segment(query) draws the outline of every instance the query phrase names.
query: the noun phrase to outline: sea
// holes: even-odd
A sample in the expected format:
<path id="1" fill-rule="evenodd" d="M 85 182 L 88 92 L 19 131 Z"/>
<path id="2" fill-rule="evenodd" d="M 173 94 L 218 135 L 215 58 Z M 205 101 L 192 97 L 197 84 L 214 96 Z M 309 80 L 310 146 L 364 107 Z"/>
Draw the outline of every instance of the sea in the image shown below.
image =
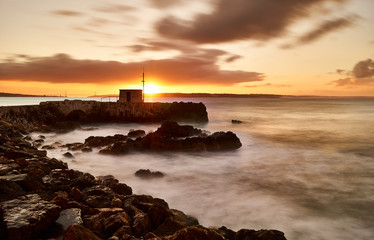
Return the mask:
<path id="1" fill-rule="evenodd" d="M 188 102 L 203 102 L 207 108 L 209 122 L 205 124 L 190 124 L 196 127 L 210 132 L 221 131 L 232 131 L 241 139 L 242 147 L 238 150 L 225 152 L 181 153 L 132 153 L 121 156 L 98 155 L 98 149 L 90 153 L 72 152 L 75 157 L 71 159 L 63 157 L 66 149 L 49 150 L 47 155 L 67 162 L 70 168 L 91 173 L 95 176 L 104 175 L 112 175 L 130 186 L 136 194 L 147 194 L 166 200 L 171 208 L 180 210 L 199 219 L 200 224 L 210 227 L 225 226 L 234 230 L 245 228 L 252 229 L 276 229 L 284 232 L 288 240 L 365 240 L 374 239 L 374 99 L 366 98 L 325 98 L 317 97 L 289 98 L 224 98 L 146 99 L 146 101 L 163 102 L 183 101 Z M 105 136 L 117 134 L 126 134 L 131 130 L 142 129 L 148 132 L 155 131 L 160 124 L 108 124 L 104 125 L 90 125 L 66 134 L 42 134 L 46 137 L 45 144 L 83 142 L 88 136 Z M 0 98 L 0 105 L 14 105 L 35 104 L 52 98 Z M 140 169 L 149 169 L 153 171 L 161 171 L 166 175 L 162 178 L 147 180 L 139 179 L 133 174 Z M 88 100 L 108 101 L 108 99 L 92 98 Z M 242 124 L 232 124 L 232 120 L 241 120 Z M 32 133 L 32 138 L 36 138 L 42 133 Z"/>

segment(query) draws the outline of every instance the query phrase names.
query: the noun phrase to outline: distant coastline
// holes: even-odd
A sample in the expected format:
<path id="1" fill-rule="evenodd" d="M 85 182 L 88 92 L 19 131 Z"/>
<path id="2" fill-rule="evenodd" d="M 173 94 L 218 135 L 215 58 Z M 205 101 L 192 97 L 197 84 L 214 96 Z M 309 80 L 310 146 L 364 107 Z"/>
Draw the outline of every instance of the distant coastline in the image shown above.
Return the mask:
<path id="1" fill-rule="evenodd" d="M 46 95 L 36 95 L 22 94 L 12 93 L 8 93 L 0 92 L 0 97 L 62 97 L 62 96 Z"/>

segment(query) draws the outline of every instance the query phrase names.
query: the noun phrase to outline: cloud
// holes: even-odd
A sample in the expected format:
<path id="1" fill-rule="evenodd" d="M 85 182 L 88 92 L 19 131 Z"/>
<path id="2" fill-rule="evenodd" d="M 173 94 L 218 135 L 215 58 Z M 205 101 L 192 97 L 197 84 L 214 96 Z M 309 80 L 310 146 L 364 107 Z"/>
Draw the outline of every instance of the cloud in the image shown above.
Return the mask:
<path id="1" fill-rule="evenodd" d="M 55 10 L 57 11 L 52 11 L 52 14 L 63 16 L 72 17 L 80 16 L 84 14 L 81 13 L 76 11 L 64 10 Z"/>
<path id="2" fill-rule="evenodd" d="M 109 13 L 120 13 L 132 11 L 137 9 L 131 6 L 119 4 L 112 4 L 110 5 L 102 6 L 93 8 L 93 10 L 100 12 Z"/>
<path id="3" fill-rule="evenodd" d="M 150 0 L 151 5 L 154 7 L 161 9 L 169 8 L 180 4 L 184 2 L 183 0 Z"/>
<path id="4" fill-rule="evenodd" d="M 244 82 L 261 81 L 266 77 L 262 73 L 242 71 L 234 71 L 222 70 L 215 64 L 217 60 L 224 52 L 219 50 L 210 49 L 206 50 L 202 50 L 198 53 L 187 55 L 181 55 L 175 58 L 125 63 L 114 61 L 84 60 L 73 59 L 69 55 L 63 54 L 59 54 L 49 57 L 30 58 L 25 62 L 8 62 L 0 63 L 0 80 L 33 81 L 55 83 L 89 83 L 100 84 L 123 83 L 132 83 L 138 80 L 142 67 L 145 66 L 147 77 L 161 80 L 164 84 L 173 85 L 205 84 L 224 85 L 230 85 Z"/>
<path id="5" fill-rule="evenodd" d="M 326 20 L 319 25 L 314 29 L 308 32 L 300 37 L 292 44 L 288 44 L 281 46 L 284 48 L 290 48 L 301 45 L 309 43 L 317 40 L 323 37 L 328 34 L 339 30 L 345 28 L 352 26 L 354 22 L 358 19 L 358 16 L 352 15 L 347 17 L 334 19 L 335 20 Z"/>
<path id="6" fill-rule="evenodd" d="M 241 58 L 243 57 L 239 55 L 231 55 L 233 56 L 229 56 L 229 57 L 225 59 L 225 62 L 229 63 Z"/>
<path id="7" fill-rule="evenodd" d="M 355 77 L 358 78 L 362 78 L 373 77 L 374 75 L 374 63 L 372 59 L 368 59 L 359 62 L 355 65 L 352 71 Z"/>
<path id="8" fill-rule="evenodd" d="M 309 17 L 312 13 L 314 8 L 328 2 L 341 3 L 346 2 L 343 0 L 289 0 L 285 1 L 273 0 L 216 0 L 215 10 L 209 14 L 198 14 L 193 21 L 184 21 L 178 18 L 171 16 L 166 17 L 158 22 L 155 27 L 159 34 L 171 38 L 188 40 L 199 43 L 215 43 L 246 39 L 267 40 L 287 34 L 287 28 L 297 20 L 302 18 Z"/>
<path id="9" fill-rule="evenodd" d="M 347 77 L 332 81 L 331 83 L 338 87 L 345 86 L 369 86 L 374 85 L 374 62 L 372 59 L 368 59 L 359 62 L 355 64 L 352 71 L 347 71 L 341 70 L 339 69 L 338 73 L 343 73 L 348 76 Z"/>

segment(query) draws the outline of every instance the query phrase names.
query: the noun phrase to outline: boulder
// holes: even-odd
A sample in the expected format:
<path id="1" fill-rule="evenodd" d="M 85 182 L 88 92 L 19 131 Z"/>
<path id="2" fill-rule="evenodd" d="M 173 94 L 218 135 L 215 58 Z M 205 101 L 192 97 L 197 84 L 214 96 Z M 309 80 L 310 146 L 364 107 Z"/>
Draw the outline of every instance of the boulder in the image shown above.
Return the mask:
<path id="1" fill-rule="evenodd" d="M 189 125 L 179 125 L 178 123 L 170 121 L 165 121 L 161 126 L 161 127 L 156 130 L 155 134 L 160 136 L 172 138 L 180 138 L 192 136 L 201 134 L 202 132 L 201 130 L 193 127 Z"/>
<path id="2" fill-rule="evenodd" d="M 69 158 L 74 158 L 74 156 L 69 152 L 67 152 L 63 154 L 64 157 Z"/>
<path id="3" fill-rule="evenodd" d="M 137 177 L 145 179 L 158 178 L 164 177 L 164 174 L 162 172 L 156 171 L 151 171 L 148 169 L 141 169 L 137 171 L 136 170 L 135 176 L 137 176 Z"/>
<path id="4" fill-rule="evenodd" d="M 139 237 L 143 236 L 152 230 L 151 220 L 150 220 L 149 216 L 145 213 L 137 213 L 133 218 L 132 230 L 133 234 L 135 237 Z"/>
<path id="5" fill-rule="evenodd" d="M 64 232 L 69 226 L 75 223 L 79 224 L 83 224 L 83 221 L 81 217 L 81 209 L 77 208 L 69 208 L 71 209 L 66 209 L 61 211 L 59 217 L 56 221 L 56 223 L 61 224 L 63 227 Z"/>
<path id="6" fill-rule="evenodd" d="M 170 236 L 165 237 L 164 239 L 167 240 L 185 240 L 189 239 L 200 240 L 224 240 L 224 238 L 216 232 L 216 231 L 205 228 L 201 226 L 192 226 L 184 228 L 178 231 L 174 234 Z"/>
<path id="7" fill-rule="evenodd" d="M 64 239 L 65 240 L 101 240 L 101 238 L 100 238 L 93 233 L 93 232 L 79 224 L 75 223 L 71 225 L 70 225 L 64 233 L 63 235 Z"/>
<path id="8" fill-rule="evenodd" d="M 127 136 L 131 138 L 136 138 L 145 136 L 145 131 L 143 130 L 130 130 Z"/>
<path id="9" fill-rule="evenodd" d="M 35 194 L 29 194 L 16 199 L 3 202 L 0 205 L 4 212 L 4 221 L 6 224 L 6 228 L 9 240 L 23 239 L 30 239 L 36 236 L 40 232 L 48 228 L 59 216 L 61 210 L 59 206 L 47 202 L 41 199 L 39 195 Z"/>

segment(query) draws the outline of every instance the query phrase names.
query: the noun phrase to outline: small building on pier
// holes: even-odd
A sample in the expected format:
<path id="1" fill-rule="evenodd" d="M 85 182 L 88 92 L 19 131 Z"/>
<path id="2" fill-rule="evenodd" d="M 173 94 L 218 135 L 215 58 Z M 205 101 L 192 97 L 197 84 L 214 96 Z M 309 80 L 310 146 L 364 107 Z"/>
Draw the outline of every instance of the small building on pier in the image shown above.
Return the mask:
<path id="1" fill-rule="evenodd" d="M 142 90 L 134 89 L 120 89 L 119 99 L 118 102 L 144 102 L 143 96 L 143 92 Z"/>

